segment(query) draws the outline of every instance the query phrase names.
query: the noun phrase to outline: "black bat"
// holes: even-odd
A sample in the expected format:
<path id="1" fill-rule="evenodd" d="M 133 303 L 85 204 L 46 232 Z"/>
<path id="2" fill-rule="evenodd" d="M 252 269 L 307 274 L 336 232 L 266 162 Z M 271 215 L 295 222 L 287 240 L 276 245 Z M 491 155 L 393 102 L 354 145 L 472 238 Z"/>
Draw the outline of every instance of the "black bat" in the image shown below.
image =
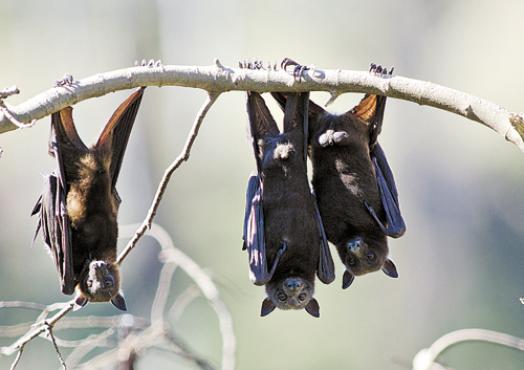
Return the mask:
<path id="1" fill-rule="evenodd" d="M 44 192 L 33 209 L 32 215 L 40 213 L 35 237 L 42 228 L 43 239 L 51 254 L 59 274 L 62 293 L 72 295 L 76 288 L 80 292 L 76 301 L 76 309 L 90 302 L 105 302 L 109 301 L 119 309 L 126 310 L 125 301 L 120 291 L 120 271 L 116 263 L 118 229 L 117 214 L 121 201 L 115 187 L 127 144 L 145 88 L 140 88 L 124 101 L 113 114 L 101 134 L 96 144 L 89 149 L 81 140 L 74 125 L 71 106 L 52 114 L 49 154 L 57 160 L 57 167 L 54 173 L 46 177 Z"/>
<path id="2" fill-rule="evenodd" d="M 313 297 L 315 272 L 321 281 L 327 284 L 334 280 L 334 267 L 318 210 L 307 179 L 307 122 L 308 94 L 290 94 L 285 105 L 283 133 L 279 131 L 278 127 L 262 97 L 257 92 L 248 92 L 247 107 L 257 166 L 258 174 L 249 178 L 244 225 L 244 247 L 248 250 L 251 280 L 257 285 L 266 285 L 267 298 L 262 303 L 261 316 L 266 316 L 277 307 L 283 309 L 304 309 L 315 317 L 319 317 L 319 306 L 317 300 Z"/>
<path id="3" fill-rule="evenodd" d="M 388 257 L 387 236 L 398 238 L 404 234 L 406 227 L 399 209 L 398 195 L 393 176 L 385 155 L 377 140 L 382 127 L 386 97 L 371 94 L 367 94 L 356 107 L 341 115 L 330 114 L 313 102 L 309 101 L 309 111 L 310 155 L 313 167 L 313 186 L 328 239 L 336 246 L 340 257 L 346 268 L 343 278 L 343 289 L 349 287 L 356 276 L 382 269 L 389 277 L 399 277 L 395 265 Z M 280 93 L 272 93 L 283 110 L 287 102 L 286 96 Z M 372 64 L 372 72 L 389 75 L 387 69 Z M 296 65 L 295 71 L 305 70 L 297 63 L 287 59 L 284 63 Z"/>

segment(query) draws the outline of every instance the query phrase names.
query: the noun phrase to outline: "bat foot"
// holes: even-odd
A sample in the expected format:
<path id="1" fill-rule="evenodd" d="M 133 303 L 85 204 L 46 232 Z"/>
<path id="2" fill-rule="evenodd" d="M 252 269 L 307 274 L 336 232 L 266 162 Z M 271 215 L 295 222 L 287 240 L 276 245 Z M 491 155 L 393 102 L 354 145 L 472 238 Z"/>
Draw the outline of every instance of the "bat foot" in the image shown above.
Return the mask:
<path id="1" fill-rule="evenodd" d="M 391 67 L 388 71 L 387 67 L 384 67 L 371 62 L 369 72 L 379 77 L 386 78 L 392 77 L 394 69 L 394 67 Z"/>
<path id="2" fill-rule="evenodd" d="M 287 71 L 288 67 L 293 67 L 292 74 L 296 81 L 300 82 L 304 72 L 309 70 L 313 67 L 310 66 L 302 65 L 292 59 L 285 57 L 281 63 L 281 68 L 285 71 Z"/>
<path id="3" fill-rule="evenodd" d="M 238 64 L 241 69 L 259 70 L 276 71 L 277 69 L 277 64 L 275 63 L 267 62 L 266 64 L 261 60 L 243 60 L 245 61 L 240 61 Z"/>
<path id="4" fill-rule="evenodd" d="M 58 87 L 71 87 L 77 84 L 72 75 L 66 73 L 63 77 L 62 79 L 55 81 L 55 86 Z"/>
<path id="5" fill-rule="evenodd" d="M 134 65 L 137 66 L 158 67 L 162 67 L 163 65 L 161 60 L 160 59 L 155 61 L 154 59 L 148 59 L 150 60 L 142 59 L 141 61 L 135 60 L 135 61 Z"/>

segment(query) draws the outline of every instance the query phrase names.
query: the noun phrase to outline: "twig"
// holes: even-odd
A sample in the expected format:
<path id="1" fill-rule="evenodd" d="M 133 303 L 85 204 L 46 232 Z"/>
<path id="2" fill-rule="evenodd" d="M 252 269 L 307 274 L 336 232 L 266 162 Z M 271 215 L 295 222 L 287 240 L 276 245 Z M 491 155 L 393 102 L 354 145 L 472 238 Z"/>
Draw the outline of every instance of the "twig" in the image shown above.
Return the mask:
<path id="1" fill-rule="evenodd" d="M 85 356 L 93 349 L 97 347 L 100 347 L 107 343 L 108 338 L 110 338 L 115 332 L 115 328 L 110 328 L 105 330 L 100 333 L 92 335 L 88 337 L 78 346 L 72 351 L 67 358 L 67 362 L 71 368 L 75 368 L 76 366 L 82 359 Z"/>
<path id="2" fill-rule="evenodd" d="M 53 333 L 52 327 L 51 326 L 47 326 L 46 331 L 51 340 L 57 354 L 59 360 L 61 364 L 63 370 L 66 370 L 67 368 L 66 364 L 57 344 L 56 339 Z"/>
<path id="3" fill-rule="evenodd" d="M 207 113 L 220 94 L 216 93 L 209 93 L 207 98 L 197 115 L 184 147 L 181 153 L 171 164 L 165 171 L 162 179 L 158 187 L 151 206 L 146 217 L 124 249 L 118 257 L 117 262 L 119 265 L 134 247 L 139 240 L 151 225 L 168 184 L 172 175 L 179 167 L 183 162 L 187 161 L 190 155 L 191 149 L 195 141 L 204 118 Z"/>
<path id="4" fill-rule="evenodd" d="M 12 87 L 5 88 L 1 90 L 0 91 L 0 101 L 5 99 L 10 96 L 15 95 L 20 93 L 20 90 L 16 87 L 18 86 L 10 86 Z"/>
<path id="5" fill-rule="evenodd" d="M 460 343 L 465 342 L 478 341 L 487 342 L 524 351 L 524 339 L 498 332 L 484 329 L 463 329 L 448 333 L 436 340 L 429 348 L 423 349 L 416 354 L 413 360 L 413 370 L 430 370 L 436 362 L 437 358 L 448 349 Z"/>
<path id="6" fill-rule="evenodd" d="M 11 118 L 0 111 L 0 134 L 18 128 L 13 122 L 30 122 L 87 99 L 104 95 L 119 90 L 142 86 L 180 86 L 204 89 L 208 91 L 223 92 L 234 90 L 266 92 L 271 91 L 326 91 L 333 95 L 348 92 L 363 92 L 379 94 L 430 106 L 457 114 L 487 126 L 497 132 L 524 151 L 524 115 L 511 112 L 494 103 L 466 93 L 428 82 L 397 76 L 388 79 L 384 79 L 364 71 L 310 69 L 304 70 L 300 80 L 282 70 L 252 70 L 227 67 L 216 61 L 212 66 L 177 66 L 173 65 L 149 66 L 139 66 L 97 74 L 77 81 L 75 85 L 66 89 L 54 87 L 10 109 Z"/>
<path id="7" fill-rule="evenodd" d="M 18 364 L 22 355 L 24 349 L 23 345 L 18 352 L 13 362 L 10 367 L 10 370 L 14 370 Z"/>

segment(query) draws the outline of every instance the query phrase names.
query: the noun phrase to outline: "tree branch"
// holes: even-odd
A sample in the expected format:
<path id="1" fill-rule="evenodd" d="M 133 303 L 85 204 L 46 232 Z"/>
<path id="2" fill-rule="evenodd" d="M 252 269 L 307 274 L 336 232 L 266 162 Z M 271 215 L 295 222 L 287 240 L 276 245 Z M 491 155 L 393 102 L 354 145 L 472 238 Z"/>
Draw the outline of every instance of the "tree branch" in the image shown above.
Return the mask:
<path id="1" fill-rule="evenodd" d="M 472 95 L 436 84 L 397 76 L 385 79 L 363 71 L 337 70 L 322 70 L 313 67 L 303 72 L 302 78 L 298 80 L 283 70 L 268 69 L 254 70 L 225 67 L 217 59 L 212 66 L 165 66 L 159 65 L 134 67 L 102 73 L 76 81 L 71 84 L 54 87 L 16 106 L 10 107 L 8 113 L 0 111 L 0 133 L 14 130 L 23 122 L 29 123 L 84 100 L 104 95 L 114 91 L 143 86 L 178 86 L 198 88 L 217 93 L 235 90 L 244 91 L 251 90 L 260 92 L 277 91 L 326 91 L 335 96 L 345 92 L 361 92 L 374 93 L 430 106 L 457 114 L 482 124 L 492 129 L 524 151 L 524 116 L 507 110 L 496 104 Z"/>
<path id="2" fill-rule="evenodd" d="M 413 360 L 413 370 L 431 370 L 435 368 L 442 369 L 442 366 L 435 362 L 441 354 L 450 348 L 460 343 L 465 342 L 479 341 L 491 343 L 516 349 L 524 352 L 524 339 L 512 336 L 504 333 L 483 329 L 461 329 L 446 334 L 435 341 L 429 348 L 423 349 L 416 354 Z"/>

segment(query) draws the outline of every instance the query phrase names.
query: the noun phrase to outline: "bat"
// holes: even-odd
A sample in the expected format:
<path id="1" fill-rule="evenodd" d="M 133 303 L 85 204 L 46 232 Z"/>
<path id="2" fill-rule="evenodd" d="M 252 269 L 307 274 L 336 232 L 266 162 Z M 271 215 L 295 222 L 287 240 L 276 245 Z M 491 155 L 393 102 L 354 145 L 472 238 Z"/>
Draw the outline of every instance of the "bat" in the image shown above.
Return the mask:
<path id="1" fill-rule="evenodd" d="M 309 100 L 309 154 L 312 162 L 313 172 L 312 182 L 328 240 L 336 246 L 339 255 L 346 268 L 343 277 L 343 289 L 349 287 L 356 276 L 382 269 L 385 274 L 391 277 L 398 277 L 396 266 L 388 257 L 387 236 L 398 238 L 404 234 L 406 227 L 399 208 L 398 194 L 393 175 L 383 150 L 377 140 L 382 127 L 386 97 L 367 93 L 357 106 L 342 115 L 330 114 L 313 102 Z M 287 102 L 285 94 L 271 93 L 283 110 Z M 382 76 L 392 74 L 386 69 L 372 64 L 371 71 Z M 303 72 L 304 68 L 287 58 L 283 63 L 296 65 L 295 71 Z"/>
<path id="2" fill-rule="evenodd" d="M 117 214 L 121 200 L 115 188 L 127 144 L 145 88 L 140 88 L 125 100 L 115 111 L 100 135 L 96 144 L 89 149 L 79 137 L 73 119 L 71 107 L 67 107 L 58 112 L 52 114 L 49 147 L 49 154 L 56 159 L 57 165 L 55 172 L 46 176 L 44 191 L 32 211 L 32 215 L 40 214 L 35 236 L 42 230 L 43 239 L 52 257 L 58 272 L 62 293 L 70 295 L 78 291 L 75 306 L 76 310 L 90 302 L 110 302 L 120 310 L 126 310 L 126 304 L 120 289 L 120 272 L 116 261 L 118 229 Z"/>
<path id="3" fill-rule="evenodd" d="M 258 173 L 249 179 L 246 201 L 246 209 L 244 223 L 244 248 L 248 251 L 251 281 L 257 285 L 265 285 L 267 296 L 262 302 L 261 316 L 266 316 L 277 307 L 281 309 L 304 309 L 314 317 L 319 317 L 319 304 L 313 296 L 315 272 L 322 282 L 328 284 L 334 280 L 334 266 L 318 209 L 307 179 L 307 122 L 308 94 L 289 94 L 284 110 L 283 132 L 281 133 L 262 97 L 257 92 L 248 92 L 247 107 Z"/>

